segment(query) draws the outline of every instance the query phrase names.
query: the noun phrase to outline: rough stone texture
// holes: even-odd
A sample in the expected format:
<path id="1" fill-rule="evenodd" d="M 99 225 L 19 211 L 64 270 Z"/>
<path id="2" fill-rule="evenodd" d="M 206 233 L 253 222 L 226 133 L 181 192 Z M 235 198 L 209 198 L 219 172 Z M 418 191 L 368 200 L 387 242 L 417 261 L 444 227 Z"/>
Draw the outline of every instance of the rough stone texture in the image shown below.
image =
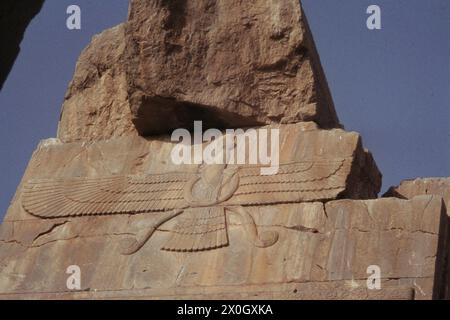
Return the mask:
<path id="1" fill-rule="evenodd" d="M 382 278 L 391 280 L 395 279 L 402 285 L 409 284 L 415 288 L 415 299 L 444 298 L 445 294 L 444 287 L 445 277 L 442 271 L 448 269 L 448 255 L 449 243 L 448 239 L 449 221 L 441 196 L 419 196 L 407 201 L 390 198 L 370 201 L 356 201 L 344 200 L 326 203 L 325 208 L 334 232 L 328 267 L 330 279 L 354 277 L 363 276 L 363 270 L 365 265 L 377 265 L 381 268 Z"/>
<path id="2" fill-rule="evenodd" d="M 212 298 L 353 299 L 426 299 L 443 297 L 445 290 L 441 286 L 444 282 L 436 271 L 447 268 L 446 250 L 448 243 L 441 235 L 448 234 L 447 218 L 441 197 L 435 196 L 420 196 L 412 199 L 350 200 L 253 206 L 246 208 L 260 232 L 270 231 L 279 233 L 278 241 L 272 246 L 261 249 L 249 241 L 244 222 L 237 215 L 227 214 L 229 245 L 223 248 L 192 253 L 169 252 L 160 250 L 177 222 L 177 217 L 160 226 L 144 247 L 133 255 L 120 255 L 122 242 L 150 228 L 159 214 L 122 215 L 41 220 L 25 212 L 21 206 L 22 192 L 20 187 L 1 229 L 1 259 L 0 286 L 3 298 L 190 298 Z M 43 141 L 35 152 L 23 180 L 43 178 L 97 177 L 114 174 L 162 173 L 181 169 L 166 159 L 173 146 L 167 138 L 147 139 L 140 137 L 124 137 L 91 143 L 61 143 L 58 139 Z M 344 192 L 336 197 L 357 198 L 376 193 L 379 189 L 379 171 L 367 172 L 360 168 L 376 168 L 373 163 L 362 163 L 371 158 L 362 147 L 359 135 L 339 130 L 320 130 L 308 124 L 281 125 L 281 163 L 320 157 L 324 159 L 351 158 L 351 181 L 372 181 L 353 190 L 350 183 Z M 77 294 L 66 289 L 66 268 L 74 263 L 82 268 L 82 291 Z M 366 288 L 367 267 L 372 264 L 379 265 L 382 271 L 382 291 L 372 291 Z"/>
<path id="3" fill-rule="evenodd" d="M 402 181 L 399 186 L 392 187 L 382 196 L 387 197 L 394 197 L 404 199 L 411 199 L 420 195 L 435 195 L 440 196 L 444 199 L 446 213 L 450 216 L 450 178 L 418 178 L 418 179 Z M 448 299 L 450 299 L 450 266 L 447 262 L 446 266 L 438 270 L 436 274 L 442 278 L 441 284 L 443 285 L 441 297 Z M 441 237 L 448 243 L 450 243 L 450 234 L 447 230 L 442 232 Z"/>
<path id="4" fill-rule="evenodd" d="M 111 297 L 120 297 L 123 290 L 137 290 L 129 296 L 147 298 L 182 296 L 201 298 L 210 290 L 218 297 L 227 297 L 235 286 L 247 286 L 248 297 L 265 296 L 298 298 L 303 297 L 328 298 L 327 286 L 338 287 L 334 293 L 336 298 L 377 296 L 384 295 L 369 293 L 363 288 L 349 287 L 348 272 L 339 275 L 343 267 L 329 259 L 328 254 L 333 241 L 334 213 L 326 214 L 324 204 L 317 202 L 254 206 L 246 208 L 261 235 L 266 231 L 278 232 L 279 237 L 273 246 L 261 249 L 249 240 L 248 222 L 242 221 L 237 214 L 226 213 L 229 245 L 220 249 L 188 253 L 167 252 L 160 249 L 179 220 L 173 219 L 160 226 L 144 247 L 133 255 L 122 255 L 120 250 L 122 242 L 147 230 L 162 214 L 152 213 L 137 215 L 124 214 L 112 216 L 48 219 L 39 219 L 26 212 L 22 206 L 23 187 L 19 188 L 2 226 L 0 251 L 1 257 L 0 287 L 5 299 L 12 296 L 24 298 L 40 293 L 67 293 L 65 268 L 74 263 L 83 269 L 83 289 L 98 293 L 98 299 L 112 289 Z M 171 163 L 169 155 L 174 145 L 165 137 L 150 139 L 139 137 L 123 137 L 92 143 L 63 143 L 56 139 L 44 140 L 35 152 L 22 181 L 41 178 L 100 177 L 113 174 L 146 174 L 190 170 L 195 172 L 197 166 L 187 165 L 182 168 Z M 335 197 L 358 198 L 377 195 L 380 185 L 380 174 L 362 146 L 359 135 L 338 129 L 321 130 L 310 124 L 280 125 L 281 163 L 314 159 L 349 159 L 350 169 L 343 181 L 359 180 L 369 182 L 355 187 L 348 183 Z M 287 290 L 289 281 L 312 287 L 312 282 L 321 283 L 328 280 L 333 281 L 307 293 L 296 295 Z M 405 281 L 409 289 L 389 288 L 383 297 L 411 297 L 412 282 Z M 355 274 L 362 284 L 363 274 L 355 261 Z M 279 290 L 268 291 L 265 284 L 280 284 Z M 406 276 L 413 277 L 422 271 L 417 267 Z M 430 208 L 434 213 L 439 208 L 437 199 Z M 371 172 L 361 170 L 361 166 L 375 169 Z M 419 214 L 424 210 L 418 205 Z M 51 275 L 45 270 L 54 270 Z"/>
<path id="5" fill-rule="evenodd" d="M 80 57 L 75 74 L 64 103 L 58 136 L 63 142 L 89 141 L 137 133 L 143 136 L 153 134 L 168 133 L 177 128 L 191 128 L 194 120 L 204 120 L 204 127 L 225 128 L 235 128 L 275 123 L 295 123 L 301 121 L 314 121 L 324 128 L 334 128 L 340 126 L 329 91 L 306 19 L 297 0 L 284 0 L 273 3 L 263 0 L 250 3 L 238 1 L 194 1 L 176 0 L 167 2 L 154 0 L 148 1 L 131 1 L 129 19 L 125 24 L 107 31 L 96 37 Z"/>
<path id="6" fill-rule="evenodd" d="M 450 268 L 448 256 L 450 241 L 449 219 L 443 199 L 448 202 L 448 180 L 425 180 L 404 183 L 387 194 L 392 198 L 376 199 L 381 186 L 381 175 L 370 152 L 364 149 L 359 134 L 336 128 L 339 124 L 308 26 L 297 0 L 243 2 L 239 1 L 131 0 L 129 21 L 95 37 L 81 55 L 64 103 L 57 138 L 42 141 L 34 153 L 0 229 L 0 299 L 184 299 L 435 299 L 450 298 Z M 178 127 L 191 128 L 194 120 L 204 120 L 203 127 L 233 128 L 245 126 L 280 129 L 280 174 L 262 177 L 252 166 L 175 165 L 169 157 L 175 144 L 165 134 Z M 70 264 L 81 267 L 81 291 L 70 291 L 66 286 Z M 381 290 L 369 290 L 367 267 L 378 265 L 381 271 Z"/>
<path id="7" fill-rule="evenodd" d="M 0 91 L 20 51 L 20 44 L 23 38 L 27 26 L 37 13 L 41 10 L 44 0 L 36 0 L 32 1 L 24 0 L 2 0 L 0 3 L 0 40 L 2 44 L 0 47 Z"/>
<path id="8" fill-rule="evenodd" d="M 165 2 L 156 0 L 146 1 L 135 0 L 131 2 L 128 26 L 128 40 L 129 52 L 136 61 L 131 65 L 130 76 L 134 83 L 129 92 L 136 126 L 139 132 L 144 135 L 167 130 L 167 124 L 157 120 L 170 115 L 172 128 L 192 126 L 193 120 L 200 117 L 213 127 L 239 127 L 273 123 L 291 123 L 301 121 L 315 121 L 323 127 L 335 127 L 339 125 L 332 101 L 309 30 L 298 0 L 287 0 L 272 2 L 261 0 L 249 2 L 224 0 L 176 1 Z"/>
<path id="9" fill-rule="evenodd" d="M 183 299 L 196 300 L 219 300 L 223 299 L 232 300 L 268 300 L 272 299 L 281 300 L 413 300 L 415 296 L 415 292 L 413 288 L 406 286 L 396 286 L 385 288 L 382 290 L 369 290 L 365 288 L 365 281 L 334 281 L 329 282 L 286 283 L 257 285 L 242 285 L 238 287 L 234 286 L 211 287 L 203 288 L 200 291 L 198 287 L 186 287 L 181 289 L 165 290 L 140 289 L 113 291 L 88 291 L 20 294 L 1 294 L 0 298 L 5 299 L 30 299 L 34 300 L 38 299 L 43 300 L 106 299 L 110 300 L 119 299 L 147 300 L 164 299 L 179 300 Z"/>
<path id="10" fill-rule="evenodd" d="M 406 298 L 425 299 L 442 297 L 441 279 L 435 277 L 435 268 L 445 268 L 444 248 L 439 240 L 439 229 L 446 228 L 448 217 L 443 214 L 442 199 L 434 196 L 421 196 L 411 200 L 389 199 L 362 201 L 343 200 L 326 203 L 309 203 L 251 208 L 250 212 L 258 227 L 264 230 L 277 230 L 280 234 L 280 240 L 271 248 L 258 248 L 246 240 L 244 227 L 238 219 L 229 218 L 230 246 L 217 250 L 194 253 L 177 253 L 161 251 L 159 247 L 168 237 L 167 226 L 159 229 L 146 247 L 131 257 L 119 254 L 120 242 L 152 223 L 155 216 L 147 215 L 67 219 L 55 221 L 30 219 L 23 221 L 7 221 L 2 227 L 2 269 L 0 281 L 4 298 L 28 298 L 41 293 L 48 298 L 272 298 L 294 299 L 305 298 L 318 299 L 343 298 L 366 299 L 372 297 L 378 299 Z M 78 264 L 82 270 L 82 291 L 77 294 L 66 289 L 66 268 L 71 264 Z M 370 264 L 378 264 L 382 271 L 382 289 L 377 292 L 366 288 L 367 268 Z"/>
<path id="11" fill-rule="evenodd" d="M 131 120 L 132 116 L 127 93 L 126 62 L 124 58 L 125 48 L 125 27 L 123 24 L 107 30 L 93 38 L 91 43 L 81 54 L 77 64 L 75 73 L 65 97 L 58 130 L 58 137 L 63 141 L 100 140 L 118 136 L 137 134 Z"/>
<path id="12" fill-rule="evenodd" d="M 418 195 L 426 195 L 430 194 L 442 196 L 448 209 L 450 206 L 450 178 L 417 178 L 419 179 L 402 181 L 400 185 L 395 187 L 391 187 L 385 194 L 384 197 L 395 197 L 407 199 L 410 199 Z"/>

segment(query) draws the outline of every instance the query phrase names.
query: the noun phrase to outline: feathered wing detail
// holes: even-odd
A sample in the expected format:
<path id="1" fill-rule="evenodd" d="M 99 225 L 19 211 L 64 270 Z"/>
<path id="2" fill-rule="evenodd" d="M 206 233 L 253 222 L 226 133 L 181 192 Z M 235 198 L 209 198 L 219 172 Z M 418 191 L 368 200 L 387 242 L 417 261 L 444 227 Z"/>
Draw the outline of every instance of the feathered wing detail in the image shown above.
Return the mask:
<path id="1" fill-rule="evenodd" d="M 140 176 L 114 176 L 103 178 L 78 178 L 54 180 L 31 180 L 24 185 L 22 197 L 22 206 L 29 213 L 40 218 L 54 218 L 99 215 L 120 214 L 130 214 L 163 211 L 182 208 L 186 206 L 183 194 L 185 184 L 193 175 L 188 173 L 169 173 Z"/>
<path id="2" fill-rule="evenodd" d="M 227 232 L 225 212 L 223 207 L 206 207 L 204 208 L 188 209 L 179 217 L 175 228 L 171 232 L 171 236 L 162 249 L 166 251 L 185 252 L 192 252 L 208 250 L 220 248 L 228 245 L 228 236 Z"/>
<path id="3" fill-rule="evenodd" d="M 351 169 L 351 158 L 343 158 L 345 159 L 329 160 L 306 161 L 280 165 L 278 173 L 274 175 L 261 175 L 260 171 L 260 167 L 254 167 L 244 166 L 239 169 L 239 186 L 232 198 L 225 203 L 225 205 L 240 205 L 245 206 L 264 205 L 282 203 L 317 201 L 336 198 L 346 187 L 346 181 Z"/>
<path id="4" fill-rule="evenodd" d="M 54 218 L 99 215 L 120 214 L 133 214 L 137 213 L 165 211 L 185 208 L 189 206 L 184 197 L 184 189 L 195 173 L 165 173 L 136 176 L 114 176 L 102 178 L 77 178 L 53 180 L 34 180 L 27 182 L 24 186 L 22 196 L 22 206 L 29 213 L 40 218 Z M 339 193 L 345 190 L 346 181 L 351 168 L 351 159 L 341 159 L 339 160 L 328 160 L 306 161 L 280 165 L 279 172 L 275 175 L 268 176 L 260 174 L 260 167 L 252 166 L 244 166 L 239 168 L 239 186 L 230 199 L 219 205 L 241 205 L 246 206 L 309 201 L 317 201 L 336 198 Z"/>

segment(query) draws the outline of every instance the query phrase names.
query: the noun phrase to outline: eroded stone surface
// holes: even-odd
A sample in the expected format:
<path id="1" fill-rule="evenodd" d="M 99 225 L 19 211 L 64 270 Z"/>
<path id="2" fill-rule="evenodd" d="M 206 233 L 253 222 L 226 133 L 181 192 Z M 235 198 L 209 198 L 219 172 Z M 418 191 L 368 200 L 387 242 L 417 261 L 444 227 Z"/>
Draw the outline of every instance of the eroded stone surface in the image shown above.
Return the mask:
<path id="1" fill-rule="evenodd" d="M 410 199 L 418 195 L 424 195 L 431 194 L 438 195 L 442 196 L 446 204 L 447 208 L 449 208 L 450 202 L 450 178 L 417 178 L 419 179 L 402 181 L 400 185 L 395 187 L 391 187 L 386 193 L 383 197 L 394 197 Z"/>
<path id="2" fill-rule="evenodd" d="M 448 180 L 419 180 L 391 189 L 388 195 L 398 197 L 373 200 L 381 188 L 381 175 L 370 152 L 364 149 L 359 134 L 336 128 L 339 124 L 308 26 L 297 0 L 283 0 L 275 3 L 259 0 L 251 3 L 236 1 L 132 0 L 128 22 L 97 35 L 81 55 L 64 103 L 57 139 L 43 140 L 34 153 L 0 230 L 0 298 L 81 299 L 127 298 L 132 299 L 413 299 L 448 298 L 450 273 L 447 253 L 450 245 L 449 218 L 442 197 L 448 202 Z M 204 120 L 203 127 L 233 128 L 246 126 L 280 129 L 280 173 L 272 176 L 261 176 L 259 167 L 207 165 L 176 165 L 170 160 L 174 144 L 167 135 L 155 136 L 179 127 L 191 128 L 194 120 Z M 67 268 L 70 264 L 81 267 L 81 291 L 73 292 L 66 287 Z M 368 267 L 376 265 L 381 270 L 381 290 L 370 290 L 367 285 Z"/>
<path id="3" fill-rule="evenodd" d="M 435 267 L 443 267 L 445 249 L 439 241 L 439 230 L 447 227 L 448 216 L 443 215 L 442 199 L 435 196 L 420 196 L 411 200 L 389 199 L 361 201 L 345 200 L 329 202 L 325 206 L 321 203 L 293 204 L 247 208 L 260 230 L 277 230 L 281 236 L 276 244 L 267 248 L 257 248 L 250 240 L 242 221 L 233 215 L 227 215 L 230 245 L 221 249 L 192 253 L 163 252 L 160 248 L 170 235 L 167 230 L 171 228 L 171 223 L 161 226 L 145 247 L 134 255 L 126 256 L 120 254 L 120 242 L 148 227 L 157 217 L 151 214 L 66 219 L 53 221 L 45 220 L 11 221 L 3 223 L 1 237 L 2 270 L 0 280 L 3 294 L 58 292 L 68 297 L 72 295 L 65 285 L 67 277 L 65 271 L 68 265 L 78 264 L 83 271 L 82 289 L 90 293 L 82 293 L 79 297 L 108 297 L 148 298 L 175 297 L 206 298 L 210 293 L 220 297 L 239 297 L 229 292 L 238 287 L 244 289 L 242 297 L 265 297 L 302 298 L 411 298 L 428 299 L 442 294 L 439 284 L 441 279 L 435 279 Z M 381 268 L 382 288 L 379 292 L 370 292 L 366 287 L 367 267 L 374 263 Z M 275 288 L 268 292 L 267 284 Z M 282 283 L 292 283 L 293 288 L 289 287 Z"/>
<path id="4" fill-rule="evenodd" d="M 244 298 L 273 297 L 298 299 L 303 298 L 422 298 L 443 297 L 446 289 L 437 285 L 436 270 L 447 268 L 445 255 L 447 243 L 441 236 L 448 231 L 441 197 L 435 196 L 422 196 L 411 199 L 353 200 L 265 205 L 261 203 L 244 207 L 251 219 L 244 219 L 237 209 L 240 204 L 230 202 L 216 205 L 223 208 L 226 221 L 228 242 L 225 247 L 193 252 L 173 252 L 162 250 L 183 217 L 179 216 L 162 223 L 141 249 L 132 254 L 122 254 L 123 243 L 148 231 L 162 217 L 160 212 L 101 216 L 40 219 L 27 213 L 22 206 L 23 194 L 20 187 L 1 229 L 1 268 L 0 287 L 5 299 L 21 292 L 24 299 L 38 293 L 53 292 L 59 297 L 98 298 L 113 297 L 144 298 L 203 298 L 207 296 Z M 88 143 L 62 143 L 58 140 L 45 140 L 35 152 L 23 180 L 46 178 L 102 177 L 106 175 L 147 174 L 185 170 L 197 173 L 197 166 L 177 166 L 168 161 L 173 145 L 166 137 L 147 139 L 135 136 Z M 372 181 L 354 190 L 350 183 L 335 197 L 358 198 L 376 194 L 379 189 L 380 175 L 373 165 L 371 157 L 362 147 L 359 135 L 338 129 L 322 130 L 303 124 L 281 126 L 281 163 L 311 159 L 349 159 L 351 164 L 346 181 Z M 88 291 L 75 296 L 66 289 L 66 268 L 74 263 L 83 269 L 83 289 Z M 379 293 L 369 292 L 365 284 L 368 266 L 373 264 L 381 267 L 383 288 Z M 264 247 L 255 242 L 255 229 L 258 235 L 277 233 L 277 240 Z M 237 287 L 246 288 L 239 297 L 230 292 Z"/>
<path id="5" fill-rule="evenodd" d="M 202 288 L 194 287 L 176 288 L 171 290 L 143 289 L 95 292 L 91 291 L 30 294 L 0 294 L 1 299 L 17 299 L 18 297 L 26 299 L 47 299 L 56 300 L 66 299 L 70 300 L 77 299 L 134 299 L 138 300 L 157 299 L 197 299 L 201 300 L 208 299 L 220 300 L 221 299 L 234 300 L 238 299 L 247 300 L 268 300 L 272 299 L 283 300 L 380 300 L 412 300 L 416 296 L 413 288 L 399 284 L 380 290 L 369 290 L 364 287 L 366 281 L 339 281 L 332 282 L 287 283 L 243 286 L 211 287 Z M 389 281 L 384 283 L 390 285 Z"/>
<path id="6" fill-rule="evenodd" d="M 162 212 L 147 213 L 140 215 L 126 214 L 92 217 L 65 217 L 53 219 L 40 219 L 25 211 L 23 205 L 23 188 L 30 179 L 71 179 L 79 177 L 100 178 L 106 176 L 162 174 L 183 171 L 197 174 L 198 165 L 175 165 L 170 160 L 170 154 L 174 145 L 167 136 L 149 139 L 134 136 L 87 143 L 82 142 L 64 143 L 57 139 L 44 140 L 34 153 L 2 228 L 1 247 L 4 276 L 0 282 L 1 292 L 64 292 L 66 274 L 56 272 L 48 278 L 47 267 L 56 270 L 67 268 L 66 263 L 79 265 L 86 273 L 86 286 L 99 290 L 125 290 L 155 288 L 165 291 L 162 295 L 170 295 L 171 290 L 179 285 L 190 287 L 227 286 L 266 283 L 270 273 L 274 284 L 289 281 L 307 281 L 311 278 L 321 281 L 327 277 L 326 273 L 303 258 L 292 256 L 291 251 L 301 247 L 301 256 L 314 257 L 323 236 L 326 218 L 322 203 L 274 205 L 263 205 L 266 197 L 257 197 L 245 208 L 247 219 L 242 219 L 243 215 L 233 210 L 245 204 L 241 202 L 243 198 L 236 202 L 231 198 L 216 206 L 223 207 L 226 220 L 228 244 L 223 248 L 187 253 L 162 251 L 183 215 L 162 224 L 146 244 L 133 255 L 121 255 L 123 242 L 144 233 L 162 216 Z M 280 164 L 298 161 L 335 161 L 343 158 L 349 165 L 342 176 L 333 180 L 342 183 L 341 187 L 328 197 L 375 197 L 380 187 L 380 175 L 375 166 L 372 171 L 362 171 L 361 167 L 370 168 L 373 164 L 370 157 L 362 147 L 359 135 L 341 130 L 321 130 L 310 124 L 280 125 Z M 266 234 L 277 234 L 275 242 L 258 244 L 257 238 Z M 370 181 L 356 189 L 347 182 L 354 178 L 360 181 Z M 312 178 L 320 178 L 319 170 Z M 189 205 L 194 212 L 201 209 Z M 307 201 L 315 202 L 313 197 Z M 117 276 L 118 271 L 124 278 Z M 272 264 L 272 256 L 276 258 Z"/>
<path id="7" fill-rule="evenodd" d="M 131 120 L 132 116 L 127 92 L 128 88 L 126 69 L 127 62 L 125 58 L 126 47 L 125 42 L 125 25 L 122 24 L 93 37 L 92 41 L 79 57 L 74 76 L 70 84 L 64 100 L 58 131 L 58 137 L 65 142 L 85 140 L 102 140 L 114 137 L 137 134 Z"/>
<path id="8" fill-rule="evenodd" d="M 340 126 L 317 52 L 304 15 L 297 0 L 283 0 L 274 4 L 263 0 L 250 3 L 238 1 L 167 1 L 131 1 L 128 21 L 95 37 L 79 58 L 75 75 L 69 87 L 63 107 L 58 136 L 63 142 L 99 140 L 138 133 L 143 136 L 168 133 L 177 128 L 192 128 L 194 120 L 203 120 L 205 127 L 224 128 L 235 128 L 277 123 L 294 123 L 304 121 L 314 121 L 324 128 L 334 128 Z"/>
<path id="9" fill-rule="evenodd" d="M 336 249 L 328 263 L 334 264 L 330 269 L 335 270 L 331 276 L 339 278 L 355 274 L 355 270 L 361 270 L 364 264 L 380 266 L 383 277 L 392 279 L 405 278 L 414 278 L 413 283 L 416 288 L 416 298 L 431 298 L 433 285 L 434 294 L 442 298 L 443 290 L 439 287 L 444 281 L 444 277 L 440 271 L 447 268 L 446 261 L 448 219 L 442 199 L 438 196 L 421 196 L 414 198 L 412 203 L 395 199 L 387 199 L 372 201 L 364 201 L 354 202 L 346 200 L 327 203 L 326 209 L 329 219 L 334 221 L 333 225 L 336 229 L 332 243 Z M 439 275 L 439 281 L 433 282 L 433 278 L 435 274 Z"/>
<path id="10" fill-rule="evenodd" d="M 410 199 L 419 195 L 433 195 L 440 196 L 443 198 L 448 216 L 450 213 L 450 178 L 418 178 L 418 179 L 402 181 L 400 185 L 395 187 L 391 187 L 384 195 L 384 197 L 394 197 L 404 199 Z M 442 279 L 440 291 L 441 293 L 441 297 L 450 298 L 450 267 L 447 265 L 436 270 L 436 274 Z M 447 244 L 450 243 L 450 232 L 446 229 L 442 229 L 440 235 L 443 247 L 447 248 Z"/>
<path id="11" fill-rule="evenodd" d="M 284 0 L 274 3 L 263 0 L 248 2 L 223 0 L 179 1 L 164 2 L 133 0 L 131 4 L 128 25 L 128 52 L 136 61 L 130 65 L 130 78 L 135 83 L 130 88 L 130 99 L 137 129 L 144 135 L 167 130 L 168 123 L 157 121 L 162 118 L 170 118 L 173 128 L 192 126 L 193 120 L 201 118 L 211 127 L 241 127 L 272 123 L 290 123 L 302 121 L 316 121 L 321 127 L 335 127 L 339 124 L 315 47 L 298 0 Z"/>

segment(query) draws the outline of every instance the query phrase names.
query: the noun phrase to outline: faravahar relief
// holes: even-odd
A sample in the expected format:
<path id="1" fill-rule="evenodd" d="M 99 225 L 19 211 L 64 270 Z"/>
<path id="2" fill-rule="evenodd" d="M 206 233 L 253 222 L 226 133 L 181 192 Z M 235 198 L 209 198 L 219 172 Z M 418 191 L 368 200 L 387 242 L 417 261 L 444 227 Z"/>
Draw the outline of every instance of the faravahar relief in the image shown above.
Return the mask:
<path id="1" fill-rule="evenodd" d="M 227 225 L 227 214 L 236 214 L 241 220 L 249 239 L 255 246 L 264 248 L 274 245 L 278 240 L 278 234 L 274 231 L 260 232 L 246 207 L 290 203 L 320 201 L 332 199 L 345 190 L 346 182 L 351 166 L 351 159 L 325 160 L 314 160 L 282 164 L 276 175 L 265 176 L 260 174 L 260 166 L 199 165 L 197 173 L 177 172 L 158 174 L 122 175 L 98 178 L 44 179 L 25 182 L 22 198 L 22 206 L 29 214 L 43 219 L 124 214 L 150 214 L 158 216 L 158 220 L 123 246 L 123 254 L 133 254 L 143 247 L 157 229 L 169 220 L 177 217 L 176 226 L 171 232 L 171 236 L 161 249 L 176 252 L 194 252 L 217 249 L 229 245 Z"/>

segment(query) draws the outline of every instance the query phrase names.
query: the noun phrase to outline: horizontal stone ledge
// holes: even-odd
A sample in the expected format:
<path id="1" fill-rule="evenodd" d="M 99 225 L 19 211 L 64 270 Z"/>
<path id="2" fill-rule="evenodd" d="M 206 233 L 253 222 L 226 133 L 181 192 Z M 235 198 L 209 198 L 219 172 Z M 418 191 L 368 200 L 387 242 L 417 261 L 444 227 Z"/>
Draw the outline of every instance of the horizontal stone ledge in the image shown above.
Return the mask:
<path id="1" fill-rule="evenodd" d="M 296 283 L 283 283 L 246 286 L 222 286 L 200 287 L 181 287 L 167 290 L 153 289 L 118 290 L 104 291 L 94 290 L 51 292 L 28 292 L 9 294 L 0 294 L 0 299 L 7 300 L 27 300 L 31 299 L 48 300 L 72 300 L 113 299 L 148 300 L 181 300 L 185 299 L 202 300 L 264 300 L 271 299 L 294 300 L 368 300 L 412 300 L 417 297 L 416 291 L 413 284 L 413 279 L 403 279 L 412 285 L 398 285 L 394 286 L 387 281 L 383 281 L 381 290 L 368 290 L 366 281 L 339 281 Z"/>

